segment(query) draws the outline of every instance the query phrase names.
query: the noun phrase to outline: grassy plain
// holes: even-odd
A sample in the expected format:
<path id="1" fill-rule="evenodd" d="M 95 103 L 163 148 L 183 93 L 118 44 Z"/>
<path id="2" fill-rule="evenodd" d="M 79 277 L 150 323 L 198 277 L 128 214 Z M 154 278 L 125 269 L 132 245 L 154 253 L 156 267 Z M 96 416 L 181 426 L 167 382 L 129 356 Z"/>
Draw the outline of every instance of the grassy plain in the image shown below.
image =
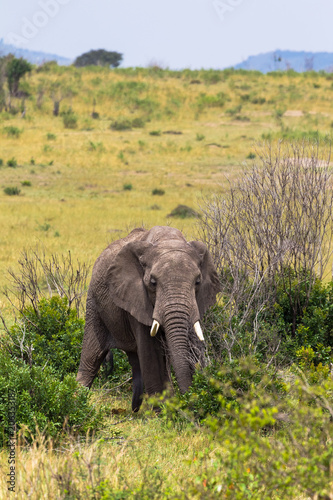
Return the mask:
<path id="1" fill-rule="evenodd" d="M 305 133 L 330 134 L 333 116 L 333 82 L 331 75 L 285 73 L 268 75 L 228 71 L 192 71 L 174 72 L 155 69 L 81 69 L 46 66 L 47 71 L 35 69 L 26 79 L 23 88 L 31 94 L 25 101 L 25 117 L 21 118 L 22 99 L 12 99 L 11 107 L 19 111 L 16 115 L 3 111 L 0 115 L 0 180 L 0 258 L 1 286 L 6 268 L 15 266 L 21 250 L 39 244 L 45 245 L 48 252 L 72 252 L 74 258 L 92 262 L 109 242 L 126 234 L 135 225 L 172 225 L 184 230 L 189 237 L 194 237 L 194 219 L 178 219 L 167 216 L 180 203 L 196 209 L 201 197 L 226 187 L 228 179 L 236 178 L 242 166 L 258 141 L 272 137 L 299 138 Z M 60 113 L 71 108 L 77 119 L 77 128 L 64 128 L 63 116 L 53 117 L 53 100 L 61 97 Z M 7 187 L 17 187 L 21 194 L 10 196 L 3 191 Z M 115 123 L 118 128 L 133 123 L 131 130 L 111 130 L 110 125 Z M 165 195 L 151 195 L 154 189 L 165 190 Z M 17 167 L 7 166 L 13 157 L 17 163 Z M 91 117 L 93 111 L 100 116 L 96 119 Z"/>
<path id="2" fill-rule="evenodd" d="M 25 80 L 23 88 L 30 94 L 22 105 L 22 99 L 12 99 L 11 106 L 20 112 L 3 111 L 0 116 L 0 287 L 6 283 L 7 267 L 16 268 L 21 251 L 37 245 L 45 246 L 46 253 L 65 253 L 70 250 L 75 259 L 92 263 L 108 243 L 124 235 L 135 226 L 171 225 L 183 230 L 189 239 L 195 237 L 195 218 L 172 218 L 167 216 L 180 203 L 197 210 L 202 196 L 227 189 L 228 181 L 236 179 L 244 162 L 255 160 L 257 141 L 282 138 L 289 140 L 330 136 L 333 122 L 333 75 L 313 73 L 299 74 L 291 72 L 262 75 L 256 72 L 214 71 L 190 71 L 174 72 L 157 68 L 141 69 L 62 68 L 47 65 L 34 71 Z M 30 448 L 17 447 L 17 494 L 12 498 L 202 498 L 206 472 L 214 468 L 214 445 L 211 454 L 202 452 L 208 445 L 205 434 L 169 428 L 165 422 L 141 413 L 134 417 L 130 414 L 130 392 L 121 402 L 109 395 L 110 417 L 100 435 L 91 444 L 73 442 L 55 450 L 38 442 Z M 53 101 L 61 96 L 60 111 L 72 110 L 77 120 L 77 128 L 64 128 L 64 116 L 53 117 Z M 0 452 L 1 471 L 7 471 L 7 450 Z M 8 195 L 3 190 L 8 187 L 21 189 L 19 195 Z M 205 498 L 220 498 L 218 485 Z M 186 488 L 197 483 L 201 487 L 192 496 Z M 119 406 L 125 410 L 124 417 L 111 414 Z M 0 474 L 1 491 L 6 491 L 5 476 Z M 137 491 L 136 496 L 126 496 L 126 490 Z M 164 190 L 164 194 L 152 195 L 153 189 Z M 21 117 L 20 106 L 25 107 L 25 117 Z M 104 393 L 96 390 L 97 400 Z M 95 488 L 100 483 L 99 495 Z"/>

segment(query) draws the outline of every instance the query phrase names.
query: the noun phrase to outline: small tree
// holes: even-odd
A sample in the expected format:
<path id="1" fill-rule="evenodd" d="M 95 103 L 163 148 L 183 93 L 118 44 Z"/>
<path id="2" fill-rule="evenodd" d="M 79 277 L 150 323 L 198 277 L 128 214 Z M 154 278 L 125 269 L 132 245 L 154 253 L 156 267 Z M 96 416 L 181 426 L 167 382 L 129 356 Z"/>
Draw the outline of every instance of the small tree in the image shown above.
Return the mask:
<path id="1" fill-rule="evenodd" d="M 247 341 L 254 352 L 262 334 L 267 336 L 261 321 L 267 310 L 273 311 L 278 293 L 283 292 L 289 303 L 291 335 L 295 336 L 298 319 L 306 309 L 316 279 L 322 278 L 333 252 L 332 238 L 333 230 L 333 202 L 332 175 L 330 167 L 330 150 L 321 152 L 318 144 L 296 144 L 286 145 L 280 142 L 275 149 L 271 144 L 255 151 L 260 162 L 245 168 L 242 178 L 223 195 L 215 195 L 204 201 L 203 216 L 199 221 L 200 236 L 207 243 L 220 273 L 223 292 L 222 315 L 224 321 L 222 342 L 231 360 L 235 347 L 239 347 L 240 331 L 252 332 Z M 282 340 L 278 323 L 273 321 L 270 327 L 271 353 L 275 354 Z"/>
<path id="2" fill-rule="evenodd" d="M 14 97 L 18 95 L 18 89 L 20 80 L 24 75 L 32 70 L 32 65 L 27 61 L 22 58 L 18 59 L 14 57 L 6 64 L 6 71 L 8 86 L 10 93 Z"/>
<path id="3" fill-rule="evenodd" d="M 123 55 L 120 53 L 112 51 L 107 51 L 103 49 L 97 50 L 92 50 L 83 54 L 75 59 L 74 64 L 77 67 L 82 67 L 90 65 L 104 66 L 109 67 L 118 67 L 122 61 Z"/>

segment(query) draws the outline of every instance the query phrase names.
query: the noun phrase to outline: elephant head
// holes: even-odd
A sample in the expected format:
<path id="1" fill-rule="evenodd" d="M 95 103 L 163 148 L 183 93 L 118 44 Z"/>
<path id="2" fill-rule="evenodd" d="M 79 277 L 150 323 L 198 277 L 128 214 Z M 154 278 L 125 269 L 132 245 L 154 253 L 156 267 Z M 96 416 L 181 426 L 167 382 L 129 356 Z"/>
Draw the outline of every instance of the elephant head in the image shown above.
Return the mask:
<path id="1" fill-rule="evenodd" d="M 202 345 L 204 338 L 199 322 L 208 308 L 216 302 L 216 295 L 220 290 L 219 280 L 210 255 L 205 244 L 197 241 L 187 242 L 178 230 L 172 230 L 163 238 L 157 236 L 128 243 L 120 250 L 109 269 L 108 278 L 112 299 L 116 305 L 129 313 L 142 324 L 150 327 L 146 332 L 152 336 L 159 335 L 159 329 L 165 337 L 168 352 L 181 391 L 185 392 L 191 384 L 193 372 L 193 363 L 189 355 L 191 340 L 195 331 Z"/>

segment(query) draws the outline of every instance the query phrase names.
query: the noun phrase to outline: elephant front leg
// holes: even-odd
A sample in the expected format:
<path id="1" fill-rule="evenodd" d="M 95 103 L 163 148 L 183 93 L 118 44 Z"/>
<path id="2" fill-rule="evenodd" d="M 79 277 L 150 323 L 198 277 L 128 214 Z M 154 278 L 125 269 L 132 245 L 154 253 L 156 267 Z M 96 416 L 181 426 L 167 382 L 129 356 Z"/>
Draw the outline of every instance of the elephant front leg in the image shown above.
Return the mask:
<path id="1" fill-rule="evenodd" d="M 145 389 L 149 396 L 152 396 L 158 393 L 162 393 L 166 388 L 170 381 L 168 375 L 166 365 L 166 359 L 162 342 L 159 336 L 155 337 L 150 337 L 150 328 L 140 324 L 140 330 L 137 336 L 137 348 L 140 367 Z"/>
<path id="2" fill-rule="evenodd" d="M 129 362 L 132 368 L 133 384 L 132 411 L 137 412 L 142 404 L 143 388 L 143 382 L 140 367 L 139 359 L 137 353 L 132 352 L 128 352 L 127 354 Z"/>

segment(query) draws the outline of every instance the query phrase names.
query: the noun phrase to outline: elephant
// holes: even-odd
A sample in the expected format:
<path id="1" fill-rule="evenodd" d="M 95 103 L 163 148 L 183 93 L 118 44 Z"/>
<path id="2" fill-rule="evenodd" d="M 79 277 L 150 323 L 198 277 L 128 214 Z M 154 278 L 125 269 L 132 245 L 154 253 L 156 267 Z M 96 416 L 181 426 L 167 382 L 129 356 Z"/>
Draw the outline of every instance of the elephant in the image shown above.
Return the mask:
<path id="1" fill-rule="evenodd" d="M 204 364 L 205 354 L 205 343 L 200 322 L 206 310 L 216 302 L 216 296 L 220 289 L 220 282 L 210 254 L 205 244 L 199 241 L 187 241 L 179 229 L 163 226 L 156 226 L 148 230 L 137 228 L 124 238 L 113 242 L 104 250 L 95 262 L 87 296 L 85 327 L 77 379 L 82 385 L 90 387 L 104 359 L 113 347 L 125 351 L 132 369 L 132 411 L 139 411 L 144 390 L 150 395 L 163 392 L 170 381 L 170 366 L 172 364 L 181 393 L 185 393 L 190 387 L 196 364 Z"/>

